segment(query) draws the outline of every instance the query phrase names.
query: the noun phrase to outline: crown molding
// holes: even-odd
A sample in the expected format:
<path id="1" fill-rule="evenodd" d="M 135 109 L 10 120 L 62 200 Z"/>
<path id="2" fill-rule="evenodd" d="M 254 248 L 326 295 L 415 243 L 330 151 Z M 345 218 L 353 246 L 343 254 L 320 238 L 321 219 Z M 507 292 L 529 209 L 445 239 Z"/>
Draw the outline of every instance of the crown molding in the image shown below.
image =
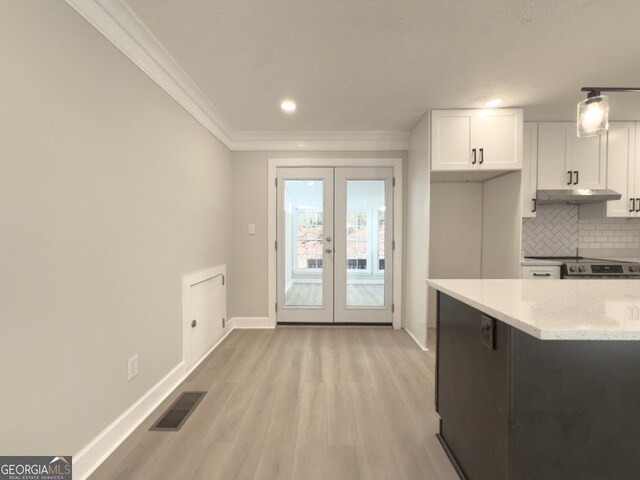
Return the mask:
<path id="1" fill-rule="evenodd" d="M 322 150 L 332 151 L 347 150 L 366 150 L 370 151 L 393 150 L 407 150 L 410 132 L 400 131 L 335 131 L 315 132 L 311 131 L 291 132 L 248 132 L 237 132 L 233 144 L 233 150 L 297 150 L 301 151 Z"/>
<path id="2" fill-rule="evenodd" d="M 131 9 L 122 0 L 65 0 L 73 8 L 123 53 L 209 131 L 231 150 L 408 150 L 409 132 L 399 131 L 277 132 L 260 132 L 236 131 Z"/>
<path id="3" fill-rule="evenodd" d="M 129 7 L 119 0 L 65 0 L 72 7 L 183 107 L 198 121 L 228 147 L 232 146 L 233 129 L 157 39 Z"/>

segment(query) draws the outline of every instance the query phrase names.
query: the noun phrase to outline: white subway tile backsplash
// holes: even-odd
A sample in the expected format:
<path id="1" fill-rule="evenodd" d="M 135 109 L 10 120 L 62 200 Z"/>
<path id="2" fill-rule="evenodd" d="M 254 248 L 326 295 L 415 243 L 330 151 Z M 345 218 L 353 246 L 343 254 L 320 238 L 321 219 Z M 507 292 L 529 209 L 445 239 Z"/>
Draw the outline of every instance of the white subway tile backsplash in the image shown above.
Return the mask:
<path id="1" fill-rule="evenodd" d="M 579 207 L 570 205 L 546 205 L 538 207 L 537 218 L 523 218 L 523 251 L 526 256 L 556 256 L 575 255 L 578 248 L 591 249 L 640 249 L 640 218 L 579 218 Z"/>

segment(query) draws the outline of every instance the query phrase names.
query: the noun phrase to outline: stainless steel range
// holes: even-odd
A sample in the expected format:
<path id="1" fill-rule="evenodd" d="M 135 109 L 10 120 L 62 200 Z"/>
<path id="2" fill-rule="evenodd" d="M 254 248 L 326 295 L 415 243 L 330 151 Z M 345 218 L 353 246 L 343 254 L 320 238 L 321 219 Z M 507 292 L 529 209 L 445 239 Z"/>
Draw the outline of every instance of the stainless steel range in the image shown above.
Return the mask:
<path id="1" fill-rule="evenodd" d="M 640 263 L 607 260 L 579 257 L 525 257 L 535 259 L 553 260 L 562 262 L 561 271 L 561 279 L 640 279 Z"/>

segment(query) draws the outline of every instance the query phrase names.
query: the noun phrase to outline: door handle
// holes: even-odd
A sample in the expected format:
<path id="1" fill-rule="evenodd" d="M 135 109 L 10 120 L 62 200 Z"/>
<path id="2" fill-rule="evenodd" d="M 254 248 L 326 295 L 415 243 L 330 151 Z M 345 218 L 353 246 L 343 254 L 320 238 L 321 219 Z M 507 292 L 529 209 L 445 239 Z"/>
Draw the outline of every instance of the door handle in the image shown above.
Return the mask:
<path id="1" fill-rule="evenodd" d="M 191 327 L 194 328 L 197 326 L 197 321 L 194 319 L 191 323 Z"/>
<path id="2" fill-rule="evenodd" d="M 575 171 L 575 176 L 576 174 L 574 185 L 577 185 L 579 182 L 579 171 Z"/>
<path id="3" fill-rule="evenodd" d="M 534 198 L 532 200 L 532 213 L 535 213 L 537 210 L 537 200 L 538 199 Z"/>
<path id="4" fill-rule="evenodd" d="M 472 149 L 472 165 L 475 165 L 477 160 L 476 155 L 476 148 Z"/>
<path id="5" fill-rule="evenodd" d="M 332 237 L 331 236 L 327 236 L 326 239 L 327 242 L 331 242 L 332 241 Z"/>
<path id="6" fill-rule="evenodd" d="M 630 207 L 629 212 L 633 212 L 636 211 L 636 200 L 635 198 L 631 198 L 630 201 Z"/>
<path id="7" fill-rule="evenodd" d="M 636 198 L 635 207 L 635 212 L 640 212 L 640 198 Z"/>
<path id="8" fill-rule="evenodd" d="M 569 175 L 569 182 L 568 180 L 567 185 L 571 185 L 573 182 L 573 172 L 571 171 L 567 171 L 567 172 Z"/>
<path id="9" fill-rule="evenodd" d="M 330 254 L 334 251 L 330 248 L 326 248 L 325 252 L 328 254 Z"/>
<path id="10" fill-rule="evenodd" d="M 483 164 L 484 158 L 484 150 L 485 149 L 481 148 L 479 150 L 480 155 L 479 164 Z"/>

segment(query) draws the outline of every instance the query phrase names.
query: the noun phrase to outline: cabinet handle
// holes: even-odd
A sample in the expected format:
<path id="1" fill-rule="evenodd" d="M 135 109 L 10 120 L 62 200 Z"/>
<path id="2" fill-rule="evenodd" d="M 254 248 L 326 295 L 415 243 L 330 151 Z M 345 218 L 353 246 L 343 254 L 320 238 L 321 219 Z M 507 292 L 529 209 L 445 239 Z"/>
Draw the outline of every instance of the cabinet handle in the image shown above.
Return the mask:
<path id="1" fill-rule="evenodd" d="M 485 149 L 481 148 L 479 150 L 480 155 L 479 164 L 483 164 L 484 156 L 483 152 L 484 150 Z"/>
<path id="2" fill-rule="evenodd" d="M 537 210 L 537 200 L 538 199 L 534 198 L 532 200 L 532 213 L 535 213 Z"/>
<path id="3" fill-rule="evenodd" d="M 568 180 L 567 185 L 571 185 L 573 182 L 573 172 L 571 171 L 567 171 L 567 172 L 569 175 L 569 182 Z"/>
<path id="4" fill-rule="evenodd" d="M 535 273 L 534 271 L 533 276 L 544 277 L 548 277 L 552 275 L 549 273 Z"/>
<path id="5" fill-rule="evenodd" d="M 472 149 L 472 165 L 475 165 L 477 160 L 476 157 L 476 148 Z"/>
<path id="6" fill-rule="evenodd" d="M 636 198 L 635 207 L 635 212 L 640 212 L 640 198 Z"/>
<path id="7" fill-rule="evenodd" d="M 631 198 L 630 201 L 630 207 L 629 212 L 633 212 L 636 211 L 636 200 L 635 198 Z"/>
<path id="8" fill-rule="evenodd" d="M 579 182 L 579 171 L 575 171 L 575 180 L 574 185 L 577 185 Z"/>

